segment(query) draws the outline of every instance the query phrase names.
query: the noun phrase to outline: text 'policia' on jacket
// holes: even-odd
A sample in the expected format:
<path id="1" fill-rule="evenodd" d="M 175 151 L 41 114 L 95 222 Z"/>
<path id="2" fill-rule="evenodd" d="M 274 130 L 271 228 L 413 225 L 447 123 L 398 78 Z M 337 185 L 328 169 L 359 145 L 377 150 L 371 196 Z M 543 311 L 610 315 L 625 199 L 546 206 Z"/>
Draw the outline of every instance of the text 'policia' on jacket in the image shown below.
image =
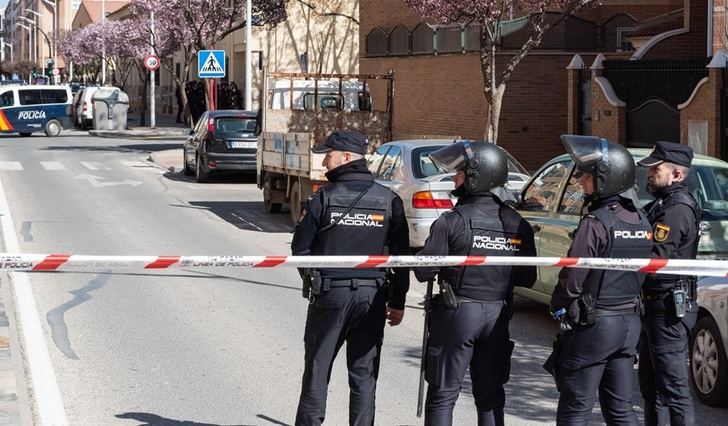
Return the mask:
<path id="1" fill-rule="evenodd" d="M 521 252 L 524 241 L 530 237 L 518 231 L 522 228 L 523 220 L 509 207 L 502 204 L 493 197 L 462 197 L 451 214 L 459 214 L 465 225 L 465 241 L 468 245 L 466 254 L 474 256 L 517 256 Z M 490 301 L 507 300 L 513 281 L 514 266 L 490 266 L 486 271 L 477 267 L 444 267 L 440 269 L 439 278 L 451 284 L 457 296 L 478 301 Z"/>
<path id="2" fill-rule="evenodd" d="M 605 205 L 591 212 L 590 215 L 599 221 L 607 231 L 608 239 L 606 251 L 602 257 L 610 258 L 614 257 L 625 258 L 649 258 L 652 247 L 652 231 L 650 223 L 641 211 L 637 210 L 640 221 L 636 224 L 627 223 L 621 220 Z M 638 297 L 643 280 L 645 274 L 637 274 L 632 271 L 600 270 L 594 269 L 589 271 L 583 286 L 586 291 L 593 291 L 592 296 L 596 307 L 605 309 L 634 302 Z"/>
<path id="3" fill-rule="evenodd" d="M 372 183 L 367 190 L 366 186 L 355 189 L 344 182 L 325 186 L 320 189 L 324 209 L 320 224 L 324 227 L 337 223 L 333 227 L 318 234 L 314 242 L 311 255 L 383 255 L 392 219 L 391 205 L 394 193 L 387 188 L 377 183 Z M 384 270 L 347 270 L 323 268 L 320 270 L 322 277 L 330 278 L 384 278 Z M 367 191 L 348 212 L 346 212 L 363 189 Z"/>

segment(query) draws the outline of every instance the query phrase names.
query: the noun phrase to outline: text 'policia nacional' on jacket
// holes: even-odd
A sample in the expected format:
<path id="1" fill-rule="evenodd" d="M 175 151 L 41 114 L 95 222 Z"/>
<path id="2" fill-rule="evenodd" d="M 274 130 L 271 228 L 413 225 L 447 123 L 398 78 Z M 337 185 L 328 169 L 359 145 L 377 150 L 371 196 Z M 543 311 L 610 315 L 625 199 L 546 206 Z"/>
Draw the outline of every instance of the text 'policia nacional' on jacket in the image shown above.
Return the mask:
<path id="1" fill-rule="evenodd" d="M 652 247 L 652 234 L 649 222 L 639 209 L 634 208 L 629 202 L 621 201 L 619 196 L 613 196 L 603 200 L 596 200 L 589 207 L 589 214 L 582 219 L 574 235 L 574 239 L 567 256 L 572 257 L 636 258 L 648 258 Z M 644 275 L 633 271 L 625 271 L 571 268 L 563 268 L 559 274 L 559 283 L 554 290 L 551 302 L 552 312 L 562 308 L 569 309 L 574 301 L 580 297 L 584 291 L 591 289 L 595 307 L 608 310 L 623 308 L 634 303 L 638 297 Z"/>
<path id="2" fill-rule="evenodd" d="M 373 176 L 366 166 L 366 160 L 359 159 L 330 170 L 326 175 L 331 183 L 319 189 L 307 205 L 306 212 L 297 227 L 292 243 L 292 254 L 297 255 L 409 255 L 409 241 L 408 230 L 402 200 L 388 188 L 374 182 Z M 386 275 L 384 269 L 361 269 L 321 268 L 320 272 L 323 279 L 333 279 L 338 280 L 354 278 L 365 279 L 384 279 Z M 409 285 L 409 275 L 408 268 L 394 268 L 394 276 L 391 281 L 391 295 L 388 304 L 395 309 L 404 309 L 405 298 Z M 348 212 L 343 216 L 347 209 L 364 190 L 367 191 Z M 338 224 L 323 232 L 319 232 L 323 227 L 338 222 Z"/>
<path id="3" fill-rule="evenodd" d="M 452 210 L 445 213 L 433 223 L 428 240 L 418 255 L 429 256 L 451 255 L 496 256 L 536 256 L 532 227 L 511 208 L 489 193 L 474 195 L 464 195 L 459 198 L 457 206 Z M 435 275 L 451 284 L 459 297 L 477 301 L 494 301 L 507 299 L 513 286 L 531 287 L 536 279 L 536 268 L 528 266 L 482 266 L 478 267 L 427 267 L 413 268 L 419 281 L 431 280 Z"/>
<path id="4" fill-rule="evenodd" d="M 694 259 L 697 254 L 700 235 L 699 226 L 701 216 L 700 209 L 696 201 L 689 193 L 685 182 L 678 182 L 664 189 L 663 194 L 656 194 L 658 198 L 645 206 L 650 223 L 654 225 L 654 238 L 656 243 L 653 247 L 651 257 L 656 258 L 685 259 Z M 645 279 L 644 288 L 648 290 L 668 290 L 673 288 L 675 284 L 681 277 L 677 275 L 657 274 L 648 274 Z"/>

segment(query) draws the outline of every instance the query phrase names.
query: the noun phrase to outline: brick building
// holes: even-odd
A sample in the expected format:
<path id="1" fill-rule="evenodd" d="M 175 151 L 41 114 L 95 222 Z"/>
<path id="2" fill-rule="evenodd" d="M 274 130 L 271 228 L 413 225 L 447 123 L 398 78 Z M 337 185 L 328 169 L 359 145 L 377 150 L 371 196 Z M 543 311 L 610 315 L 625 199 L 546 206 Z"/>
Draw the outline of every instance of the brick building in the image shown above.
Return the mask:
<path id="1" fill-rule="evenodd" d="M 715 52 L 723 46 L 725 0 L 603 0 L 601 6 L 586 10 L 563 23 L 546 36 L 541 47 L 532 51 L 518 66 L 506 89 L 501 113 L 499 143 L 531 170 L 564 150 L 558 137 L 565 132 L 600 135 L 630 146 L 647 146 L 662 138 L 697 144 L 700 152 L 721 155 L 721 97 L 723 68 L 706 68 Z M 438 28 L 427 24 L 401 1 L 360 0 L 360 73 L 379 74 L 391 69 L 395 71 L 395 88 L 393 132 L 395 138 L 447 136 L 482 139 L 485 131 L 486 110 L 479 59 L 478 27 Z M 525 36 L 523 20 L 515 19 L 505 24 L 499 63 L 510 58 Z"/>

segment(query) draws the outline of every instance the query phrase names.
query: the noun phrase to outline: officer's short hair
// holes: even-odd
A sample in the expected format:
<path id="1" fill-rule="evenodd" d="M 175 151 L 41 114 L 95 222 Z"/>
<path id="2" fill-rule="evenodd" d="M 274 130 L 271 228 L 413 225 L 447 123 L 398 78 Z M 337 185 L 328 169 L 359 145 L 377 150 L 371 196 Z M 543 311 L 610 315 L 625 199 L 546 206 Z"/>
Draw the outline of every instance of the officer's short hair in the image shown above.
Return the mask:
<path id="1" fill-rule="evenodd" d="M 682 174 L 686 179 L 688 176 L 690 171 L 690 167 L 688 167 L 681 165 L 676 164 L 667 162 L 666 162 L 662 164 L 664 164 L 669 167 L 671 171 L 678 170 L 679 170 Z"/>

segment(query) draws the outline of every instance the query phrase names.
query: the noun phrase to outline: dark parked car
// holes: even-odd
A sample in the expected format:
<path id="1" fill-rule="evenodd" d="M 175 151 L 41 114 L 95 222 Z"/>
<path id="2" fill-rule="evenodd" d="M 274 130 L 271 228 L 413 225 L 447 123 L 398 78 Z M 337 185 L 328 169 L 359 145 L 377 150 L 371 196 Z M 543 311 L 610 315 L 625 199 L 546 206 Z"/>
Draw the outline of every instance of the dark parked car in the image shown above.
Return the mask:
<path id="1" fill-rule="evenodd" d="M 256 111 L 231 110 L 219 110 L 221 111 L 205 112 L 191 131 L 189 138 L 184 142 L 183 173 L 189 175 L 195 174 L 197 182 L 207 182 L 211 172 L 224 171 L 256 171 L 257 136 L 258 130 L 258 119 Z"/>

